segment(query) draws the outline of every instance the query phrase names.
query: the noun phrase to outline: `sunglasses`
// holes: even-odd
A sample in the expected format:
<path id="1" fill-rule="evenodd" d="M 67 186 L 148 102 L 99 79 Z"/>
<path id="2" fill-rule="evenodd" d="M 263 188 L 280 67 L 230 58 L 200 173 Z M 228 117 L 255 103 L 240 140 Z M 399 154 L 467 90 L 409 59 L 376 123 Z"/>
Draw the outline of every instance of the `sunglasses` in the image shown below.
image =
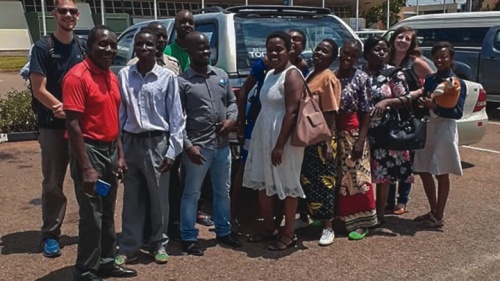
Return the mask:
<path id="1" fill-rule="evenodd" d="M 78 9 L 74 8 L 57 8 L 56 10 L 58 14 L 62 15 L 66 15 L 69 11 L 70 15 L 74 16 L 78 14 Z"/>

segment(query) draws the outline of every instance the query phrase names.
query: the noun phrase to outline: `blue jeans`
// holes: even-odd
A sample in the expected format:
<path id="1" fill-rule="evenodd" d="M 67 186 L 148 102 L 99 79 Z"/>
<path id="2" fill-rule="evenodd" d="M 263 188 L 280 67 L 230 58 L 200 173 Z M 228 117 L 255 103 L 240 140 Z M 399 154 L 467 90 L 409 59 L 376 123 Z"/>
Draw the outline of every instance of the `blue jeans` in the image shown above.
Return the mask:
<path id="1" fill-rule="evenodd" d="M 214 149 L 208 149 L 202 148 L 201 152 L 206 160 L 203 165 L 197 165 L 192 163 L 185 152 L 182 156 L 182 161 L 185 168 L 185 183 L 184 190 L 181 201 L 181 222 L 180 224 L 182 241 L 197 241 L 198 235 L 198 231 L 195 227 L 197 212 L 197 203 L 199 199 L 203 182 L 207 172 L 210 172 L 213 194 L 213 217 L 215 225 L 215 230 L 217 237 L 225 236 L 231 233 L 230 216 L 230 183 L 231 161 L 231 155 L 229 147 Z"/>
<path id="2" fill-rule="evenodd" d="M 404 181 L 400 181 L 398 184 L 398 194 L 397 203 L 406 205 L 407 204 L 409 200 L 409 196 L 411 189 L 411 183 L 409 183 Z M 390 184 L 389 187 L 389 192 L 387 204 L 390 207 L 394 207 L 396 202 L 396 184 Z"/>

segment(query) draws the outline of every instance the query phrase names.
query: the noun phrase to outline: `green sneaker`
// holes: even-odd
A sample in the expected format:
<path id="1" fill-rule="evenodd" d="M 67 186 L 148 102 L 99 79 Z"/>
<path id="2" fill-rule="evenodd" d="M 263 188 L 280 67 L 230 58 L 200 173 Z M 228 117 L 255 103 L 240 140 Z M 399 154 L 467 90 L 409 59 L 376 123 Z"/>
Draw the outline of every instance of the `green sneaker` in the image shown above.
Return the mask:
<path id="1" fill-rule="evenodd" d="M 155 253 L 154 258 L 155 262 L 158 264 L 165 264 L 168 262 L 169 256 L 166 251 L 164 247 L 162 247 Z"/>
<path id="2" fill-rule="evenodd" d="M 123 254 L 119 254 L 121 255 L 116 256 L 114 261 L 116 265 L 121 266 L 125 265 L 125 264 L 136 260 L 139 258 L 136 256 L 130 257 L 130 258 Z"/>
<path id="3" fill-rule="evenodd" d="M 368 229 L 365 229 L 363 233 L 361 233 L 355 230 L 356 231 L 351 231 L 348 236 L 350 240 L 361 240 L 367 236 L 369 232 Z M 362 230 L 364 229 L 359 229 Z"/>
<path id="4" fill-rule="evenodd" d="M 323 222 L 320 220 L 313 220 L 311 224 L 313 227 L 323 227 Z"/>

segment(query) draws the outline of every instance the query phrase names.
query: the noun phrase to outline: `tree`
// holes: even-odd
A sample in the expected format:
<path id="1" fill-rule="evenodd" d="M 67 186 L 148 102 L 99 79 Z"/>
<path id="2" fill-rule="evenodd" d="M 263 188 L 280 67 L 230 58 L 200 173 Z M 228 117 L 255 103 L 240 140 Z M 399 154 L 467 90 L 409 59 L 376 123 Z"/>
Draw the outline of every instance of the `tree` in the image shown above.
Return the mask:
<path id="1" fill-rule="evenodd" d="M 369 9 L 362 14 L 362 17 L 365 18 L 367 26 L 377 23 L 380 19 L 386 26 L 387 16 L 387 1 Z M 399 18 L 398 14 L 400 13 L 401 9 L 405 6 L 406 2 L 405 0 L 390 0 L 390 24 L 391 26 L 398 22 Z"/>

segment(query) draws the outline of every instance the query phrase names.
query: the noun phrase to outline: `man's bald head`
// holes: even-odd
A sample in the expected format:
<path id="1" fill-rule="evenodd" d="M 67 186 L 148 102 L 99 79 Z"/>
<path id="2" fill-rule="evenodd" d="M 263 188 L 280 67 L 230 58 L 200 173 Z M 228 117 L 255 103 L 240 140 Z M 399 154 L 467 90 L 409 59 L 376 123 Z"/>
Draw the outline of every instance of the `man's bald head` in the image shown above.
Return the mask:
<path id="1" fill-rule="evenodd" d="M 175 18 L 175 22 L 174 24 L 177 34 L 178 38 L 183 39 L 187 36 L 186 35 L 194 30 L 194 17 L 191 11 L 187 10 L 182 10 L 177 13 L 177 14 Z"/>
<path id="2" fill-rule="evenodd" d="M 166 28 L 161 22 L 157 21 L 153 21 L 148 24 L 146 28 L 153 31 L 158 39 L 157 42 L 157 57 L 161 57 L 166 46 L 168 41 L 168 36 Z"/>
<path id="3" fill-rule="evenodd" d="M 186 38 L 187 51 L 189 55 L 191 60 L 191 64 L 198 66 L 207 66 L 210 62 L 210 56 L 211 54 L 210 49 L 210 45 L 207 37 L 202 33 L 197 31 L 193 31 L 188 34 Z"/>

